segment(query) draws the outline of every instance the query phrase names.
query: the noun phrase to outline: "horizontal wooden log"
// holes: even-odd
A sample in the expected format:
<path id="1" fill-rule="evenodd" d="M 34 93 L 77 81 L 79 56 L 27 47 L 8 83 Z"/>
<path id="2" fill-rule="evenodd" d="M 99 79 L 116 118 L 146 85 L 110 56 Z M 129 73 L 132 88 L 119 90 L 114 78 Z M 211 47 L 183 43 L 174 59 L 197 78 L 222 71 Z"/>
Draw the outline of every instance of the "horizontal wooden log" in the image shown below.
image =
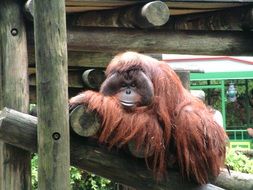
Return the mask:
<path id="1" fill-rule="evenodd" d="M 141 3 L 149 2 L 148 0 L 140 1 L 141 2 L 135 1 L 117 1 L 119 0 L 113 1 L 104 1 L 106 0 L 100 1 L 94 1 L 78 0 L 80 1 L 72 0 L 66 0 L 65 2 L 66 8 L 66 12 L 69 13 L 83 12 L 87 11 L 91 11 L 96 10 L 96 11 L 101 10 L 114 9 L 126 6 L 128 6 Z M 28 14 L 33 15 L 33 0 L 28 0 L 26 4 L 26 9 L 24 10 L 28 12 Z"/>
<path id="2" fill-rule="evenodd" d="M 238 149 L 234 151 L 238 152 L 236 153 L 241 153 L 249 157 L 253 157 L 253 149 Z"/>
<path id="3" fill-rule="evenodd" d="M 84 84 L 85 84 L 89 87 L 93 89 L 99 89 L 101 85 L 105 79 L 105 75 L 104 71 L 96 69 L 88 69 L 83 72 L 82 77 Z"/>
<path id="4" fill-rule="evenodd" d="M 196 14 L 182 14 L 183 12 L 182 8 L 177 11 L 183 15 L 173 16 L 171 17 L 170 21 L 165 24 L 164 27 L 169 29 L 176 30 L 226 30 L 230 31 L 239 30 L 239 31 L 246 30 L 251 30 L 253 26 L 252 7 L 250 6 L 245 6 L 241 7 L 238 7 L 213 11 L 203 12 L 208 10 L 194 9 L 185 9 L 186 13 L 194 13 Z M 135 27 L 134 22 L 123 22 L 122 19 L 126 13 L 125 8 L 122 9 L 112 10 L 88 12 L 83 14 L 78 14 L 72 15 L 68 17 L 68 22 L 69 26 L 81 26 L 114 27 Z M 172 12 L 174 15 L 177 9 L 171 9 Z M 128 12 L 129 14 L 133 15 L 130 10 Z M 202 12 L 197 14 L 195 12 Z M 164 3 L 166 7 L 168 6 Z M 159 17 L 162 18 L 162 16 Z"/>
<path id="5" fill-rule="evenodd" d="M 77 167 L 81 168 L 112 180 L 118 182 L 131 186 L 140 190 L 152 190 L 156 189 L 163 190 L 172 190 L 176 189 L 187 190 L 222 190 L 222 188 L 209 184 L 200 186 L 186 181 L 183 182 L 178 172 L 173 171 L 169 171 L 167 179 L 158 183 L 158 182 L 154 180 L 151 171 L 146 169 L 144 160 L 134 158 L 125 153 L 122 153 L 120 150 L 116 151 L 109 151 L 101 147 L 97 146 L 97 144 L 86 138 L 82 138 L 77 136 L 72 136 L 70 144 L 71 160 L 71 164 Z M 32 152 L 37 152 L 37 142 L 36 138 L 37 130 L 36 126 L 37 124 L 37 118 L 29 115 L 18 112 L 17 111 L 5 108 L 0 115 L 0 138 L 5 141 L 5 142 Z"/>
<path id="6" fill-rule="evenodd" d="M 80 136 L 85 137 L 89 137 L 96 136 L 96 135 L 99 130 L 101 125 L 98 117 L 95 112 L 89 112 L 85 106 L 83 105 L 79 105 L 73 109 L 70 114 L 70 126 L 73 131 Z M 137 150 L 136 149 L 136 145 L 134 141 L 130 141 L 132 142 L 128 143 L 128 148 L 131 154 L 136 157 L 139 158 L 143 158 L 145 157 L 144 148 L 142 147 Z M 148 150 L 148 155 L 152 155 L 154 150 Z"/>
<path id="7" fill-rule="evenodd" d="M 227 170 L 223 170 L 219 176 L 214 183 L 214 184 L 224 188 L 226 189 L 241 190 L 252 190 L 253 188 L 253 175 L 234 171 L 230 171 L 230 173 L 227 172 Z"/>
<path id="8" fill-rule="evenodd" d="M 96 135 L 100 127 L 100 123 L 99 119 L 96 115 L 95 113 L 87 111 L 87 108 L 81 105 L 78 105 L 70 114 L 70 125 L 73 131 L 77 134 L 84 137 L 90 137 Z"/>
<path id="9" fill-rule="evenodd" d="M 157 1 L 152 1 L 154 2 L 149 2 L 143 5 L 137 5 L 129 7 L 119 9 L 100 11 L 90 11 L 86 13 L 80 14 L 70 15 L 67 21 L 68 25 L 73 26 L 78 26 L 113 27 L 133 27 L 145 28 L 164 25 L 169 19 L 169 9 L 165 2 Z"/>
<path id="10" fill-rule="evenodd" d="M 71 88 L 85 88 L 90 87 L 83 81 L 82 77 L 83 73 L 85 70 L 84 68 L 81 68 L 77 69 L 69 69 L 68 72 L 68 86 Z M 30 66 L 29 71 L 29 85 L 32 86 L 36 86 L 36 75 L 35 68 L 31 68 Z M 98 70 L 97 72 L 103 72 L 102 70 Z M 97 88 L 97 85 L 96 87 L 94 83 L 93 86 Z M 101 77 L 100 82 L 102 79 Z M 100 83 L 101 85 L 101 82 Z"/>
<path id="11" fill-rule="evenodd" d="M 0 130 L 5 132 L 1 133 L 0 131 L 0 138 L 7 142 L 13 142 L 13 144 L 19 144 L 19 146 L 17 147 L 27 150 L 31 152 L 37 152 L 37 131 L 36 127 L 30 127 L 32 126 L 36 126 L 37 124 L 37 118 L 14 110 L 5 108 L 0 113 Z M 22 127 L 16 127 L 20 125 L 22 125 Z M 27 139 L 23 141 L 22 138 Z M 19 136 L 23 136 L 20 139 Z M 10 133 L 9 135 L 7 134 Z"/>
<path id="12" fill-rule="evenodd" d="M 107 67 L 107 66 L 111 60 L 115 55 L 115 53 L 105 52 L 107 53 L 102 52 L 98 52 L 70 51 L 69 49 L 68 54 L 68 64 L 69 68 L 76 67 L 81 68 L 79 67 L 92 68 L 103 68 Z M 34 50 L 31 46 L 30 49 L 28 51 L 29 60 L 29 65 L 30 67 L 34 67 L 35 65 L 35 55 Z M 160 60 L 162 59 L 162 54 L 158 53 L 156 54 L 145 54 Z"/>
<path id="13" fill-rule="evenodd" d="M 158 30 L 141 30 L 135 29 L 113 28 L 69 28 L 67 33 L 68 35 L 68 51 L 81 51 L 111 53 L 115 54 L 120 52 L 129 50 L 147 53 L 167 53 L 201 55 L 232 55 L 234 56 L 243 55 L 253 56 L 253 32 L 245 32 L 235 31 L 231 32 L 225 31 L 180 31 Z M 30 29 L 29 34 L 28 43 L 31 49 L 33 46 L 33 33 Z"/>
<path id="14" fill-rule="evenodd" d="M 253 2 L 250 0 L 231 0 L 227 1 L 221 0 L 211 0 L 213 1 L 207 0 L 206 1 L 200 0 L 175 0 L 171 1 L 165 1 L 165 2 L 171 9 L 171 14 L 174 15 L 184 14 L 198 12 L 210 11 L 224 8 L 240 6 L 249 2 Z M 98 1 L 82 0 L 78 1 L 74 0 L 66 0 L 66 12 L 69 13 L 83 12 L 90 11 L 99 10 L 114 9 L 126 6 L 143 3 L 148 2 L 150 1 L 148 0 L 138 0 L 140 1 L 134 0 L 136 1 L 130 0 L 104 0 Z"/>
<path id="15" fill-rule="evenodd" d="M 146 2 L 149 0 L 141 0 L 141 1 L 135 0 L 134 1 L 130 0 L 105 0 L 101 1 L 93 0 L 66 0 L 66 6 L 82 6 L 93 7 L 91 6 L 98 7 L 117 7 L 126 5 L 135 4 L 139 2 Z"/>
<path id="16" fill-rule="evenodd" d="M 253 15 L 252 7 L 250 6 L 245 6 L 241 7 L 237 7 L 235 8 L 226 9 L 204 13 L 192 14 L 183 15 L 171 17 L 170 21 L 165 25 L 164 24 L 164 28 L 167 28 L 171 30 L 211 30 L 211 31 L 215 30 L 238 31 L 247 30 L 251 30 L 253 27 Z"/>
<path id="17" fill-rule="evenodd" d="M 146 31 L 129 29 L 93 28 L 74 28 L 68 30 L 68 49 L 71 50 L 88 51 L 111 52 L 118 52 L 125 51 L 130 49 L 135 51 L 149 53 L 167 53 L 190 54 L 215 55 L 253 55 L 253 37 L 252 32 L 231 32 L 217 31 L 213 32 L 193 31 L 186 31 L 182 32 L 176 31 L 177 32 L 162 30 L 150 30 Z"/>
<path id="18" fill-rule="evenodd" d="M 81 26 L 86 26 L 119 27 L 135 27 L 146 28 L 156 26 L 161 26 L 165 24 L 169 19 L 169 9 L 165 2 L 157 1 L 152 1 L 154 2 L 149 2 L 143 5 L 138 4 L 134 6 L 126 7 L 119 9 L 108 10 L 100 11 L 90 11 L 86 13 L 75 15 L 70 15 L 68 18 L 68 25 Z M 25 9 L 29 16 L 29 18 L 33 17 L 34 13 L 33 6 L 33 0 L 28 0 L 25 6 Z"/>

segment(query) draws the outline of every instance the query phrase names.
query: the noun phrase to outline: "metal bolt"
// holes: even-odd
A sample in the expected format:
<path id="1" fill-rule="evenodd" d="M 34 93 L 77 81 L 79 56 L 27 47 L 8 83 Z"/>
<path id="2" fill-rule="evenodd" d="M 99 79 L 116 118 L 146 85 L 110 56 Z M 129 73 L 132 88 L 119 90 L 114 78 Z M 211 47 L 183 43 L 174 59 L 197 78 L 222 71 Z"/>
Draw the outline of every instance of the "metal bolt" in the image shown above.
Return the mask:
<path id="1" fill-rule="evenodd" d="M 14 29 L 11 29 L 11 34 L 14 36 L 18 35 L 18 30 L 16 28 L 12 28 Z"/>
<path id="2" fill-rule="evenodd" d="M 52 135 L 52 138 L 55 140 L 59 140 L 61 136 L 60 133 L 56 132 L 55 131 Z"/>

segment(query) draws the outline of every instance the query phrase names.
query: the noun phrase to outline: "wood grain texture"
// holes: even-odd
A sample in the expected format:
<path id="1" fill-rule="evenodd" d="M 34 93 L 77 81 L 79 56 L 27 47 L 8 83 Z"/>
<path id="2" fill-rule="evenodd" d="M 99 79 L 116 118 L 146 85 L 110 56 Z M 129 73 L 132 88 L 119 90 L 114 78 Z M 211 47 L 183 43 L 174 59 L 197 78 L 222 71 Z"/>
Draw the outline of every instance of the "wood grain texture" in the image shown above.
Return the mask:
<path id="1" fill-rule="evenodd" d="M 95 136 L 98 131 L 100 128 L 100 124 L 98 116 L 97 117 L 96 113 L 88 111 L 87 108 L 81 105 L 78 105 L 70 114 L 70 124 L 71 128 L 74 132 L 80 136 L 87 137 Z"/>
<path id="2" fill-rule="evenodd" d="M 90 11 L 86 13 L 77 14 L 73 14 L 68 17 L 68 25 L 77 26 L 81 26 L 112 27 L 129 27 L 148 28 L 156 26 L 161 26 L 165 24 L 169 19 L 169 9 L 165 3 L 160 1 L 155 1 L 144 4 L 135 5 L 117 9 L 100 11 Z"/>
<path id="3" fill-rule="evenodd" d="M 137 52 L 154 53 L 170 53 L 183 54 L 216 55 L 252 55 L 253 49 L 252 42 L 253 44 L 253 37 L 252 32 L 241 32 L 215 31 L 179 31 L 157 30 L 144 30 L 130 29 L 108 28 L 69 28 L 68 33 L 68 50 L 83 51 L 106 52 L 112 52 L 116 53 L 128 50 L 130 49 Z"/>
<path id="4" fill-rule="evenodd" d="M 172 190 L 176 189 L 185 190 L 224 190 L 211 184 L 202 185 L 200 186 L 187 181 L 183 180 L 177 171 L 172 170 L 168 172 L 168 175 L 166 180 L 158 182 L 154 180 L 152 172 L 146 168 L 144 160 L 135 158 L 121 150 L 114 150 L 109 151 L 105 148 L 101 146 L 98 146 L 96 141 L 78 136 L 72 134 L 70 141 L 71 163 L 72 165 L 86 170 L 96 174 L 110 179 L 116 182 L 122 183 L 136 188 L 139 190 Z M 36 152 L 37 151 L 35 138 L 37 129 L 36 124 L 36 118 L 27 114 L 19 113 L 13 110 L 5 109 L 0 115 L 0 138 L 5 141 L 11 144 L 25 149 L 32 152 Z M 8 130 L 6 123 L 11 126 L 12 130 Z M 26 133 L 22 133 L 25 129 Z M 19 135 L 15 134 L 19 133 Z"/>
<path id="5" fill-rule="evenodd" d="M 168 29 L 169 30 L 195 30 L 216 31 L 214 30 L 221 31 L 219 30 L 228 31 L 237 31 L 250 30 L 253 28 L 253 24 L 252 7 L 250 6 L 244 6 L 240 7 L 232 8 L 209 12 L 208 13 L 188 14 L 174 17 L 163 27 Z"/>
<path id="6" fill-rule="evenodd" d="M 0 107 L 7 106 L 26 113 L 28 110 L 29 93 L 28 88 L 27 69 L 28 65 L 27 51 L 26 32 L 22 12 L 22 5 L 20 1 L 16 0 L 2 0 L 0 7 L 0 79 Z M 0 189 L 7 190 L 31 190 L 31 176 L 30 153 L 16 147 L 6 144 L 1 141 L 0 146 Z"/>
<path id="7" fill-rule="evenodd" d="M 38 166 L 39 180 L 39 184 L 38 188 L 42 190 L 66 190 L 70 189 L 69 176 L 69 161 L 70 157 L 69 152 L 68 100 L 67 64 L 66 31 L 65 0 L 45 0 L 43 1 L 34 1 L 34 17 L 35 39 L 35 51 L 37 75 L 37 87 L 38 121 L 38 144 L 39 162 Z"/>
<path id="8" fill-rule="evenodd" d="M 204 55 L 214 55 L 253 56 L 253 47 L 252 45 L 253 41 L 253 31 L 178 31 L 174 31 L 163 29 L 156 30 L 149 29 L 149 30 L 118 28 L 84 27 L 69 27 L 67 33 L 68 43 L 68 51 L 74 51 L 110 53 L 114 54 L 128 50 L 135 51 L 142 53 L 154 53 L 181 54 Z M 29 43 L 29 49 L 33 49 L 33 36 L 29 35 L 28 45 Z"/>

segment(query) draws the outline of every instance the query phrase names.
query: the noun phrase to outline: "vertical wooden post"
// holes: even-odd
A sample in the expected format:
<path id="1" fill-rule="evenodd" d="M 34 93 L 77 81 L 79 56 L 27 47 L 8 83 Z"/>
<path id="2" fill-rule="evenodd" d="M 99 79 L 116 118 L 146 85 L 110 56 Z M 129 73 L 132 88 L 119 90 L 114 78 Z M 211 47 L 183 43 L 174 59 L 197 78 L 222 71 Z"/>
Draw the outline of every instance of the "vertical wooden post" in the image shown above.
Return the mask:
<path id="1" fill-rule="evenodd" d="M 66 190 L 70 189 L 69 177 L 70 155 L 69 144 L 68 97 L 67 64 L 66 20 L 65 5 L 65 0 L 38 0 L 34 2 L 34 20 L 35 42 L 36 69 L 37 79 L 37 93 L 38 115 L 38 132 L 39 174 L 39 183 L 38 185 L 40 190 Z"/>
<path id="2" fill-rule="evenodd" d="M 27 50 L 26 32 L 22 12 L 22 6 L 19 0 L 1 0 L 0 7 L 0 80 L 0 106 L 1 110 L 5 106 L 24 112 L 28 112 L 29 100 L 28 80 L 27 69 L 28 65 Z M 31 190 L 31 176 L 30 157 L 30 153 L 7 144 L 0 142 L 0 190 Z"/>

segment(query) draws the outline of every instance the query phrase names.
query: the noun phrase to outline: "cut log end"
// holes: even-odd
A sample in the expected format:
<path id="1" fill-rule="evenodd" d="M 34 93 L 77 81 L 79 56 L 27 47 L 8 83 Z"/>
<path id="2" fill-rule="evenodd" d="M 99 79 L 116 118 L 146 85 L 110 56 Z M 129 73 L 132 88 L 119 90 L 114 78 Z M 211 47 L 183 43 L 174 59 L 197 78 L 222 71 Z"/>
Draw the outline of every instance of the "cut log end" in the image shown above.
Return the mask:
<path id="1" fill-rule="evenodd" d="M 99 88 L 105 79 L 105 76 L 104 71 L 95 69 L 91 69 L 84 71 L 84 72 L 82 76 L 82 78 L 85 84 L 86 85 L 91 88 L 94 89 L 99 89 Z"/>
<path id="2" fill-rule="evenodd" d="M 93 112 L 88 111 L 88 109 L 83 105 L 78 105 L 70 114 L 70 125 L 74 132 L 81 136 L 86 137 L 94 136 L 98 131 L 100 127 L 100 123 L 98 118 L 96 114 Z"/>
<path id="3" fill-rule="evenodd" d="M 143 7 L 141 11 L 141 15 L 145 18 L 146 18 L 147 21 L 154 26 L 161 26 L 168 22 L 170 16 L 169 11 L 169 9 L 165 2 L 158 1 L 154 1 L 149 3 L 148 3 L 144 6 Z"/>

